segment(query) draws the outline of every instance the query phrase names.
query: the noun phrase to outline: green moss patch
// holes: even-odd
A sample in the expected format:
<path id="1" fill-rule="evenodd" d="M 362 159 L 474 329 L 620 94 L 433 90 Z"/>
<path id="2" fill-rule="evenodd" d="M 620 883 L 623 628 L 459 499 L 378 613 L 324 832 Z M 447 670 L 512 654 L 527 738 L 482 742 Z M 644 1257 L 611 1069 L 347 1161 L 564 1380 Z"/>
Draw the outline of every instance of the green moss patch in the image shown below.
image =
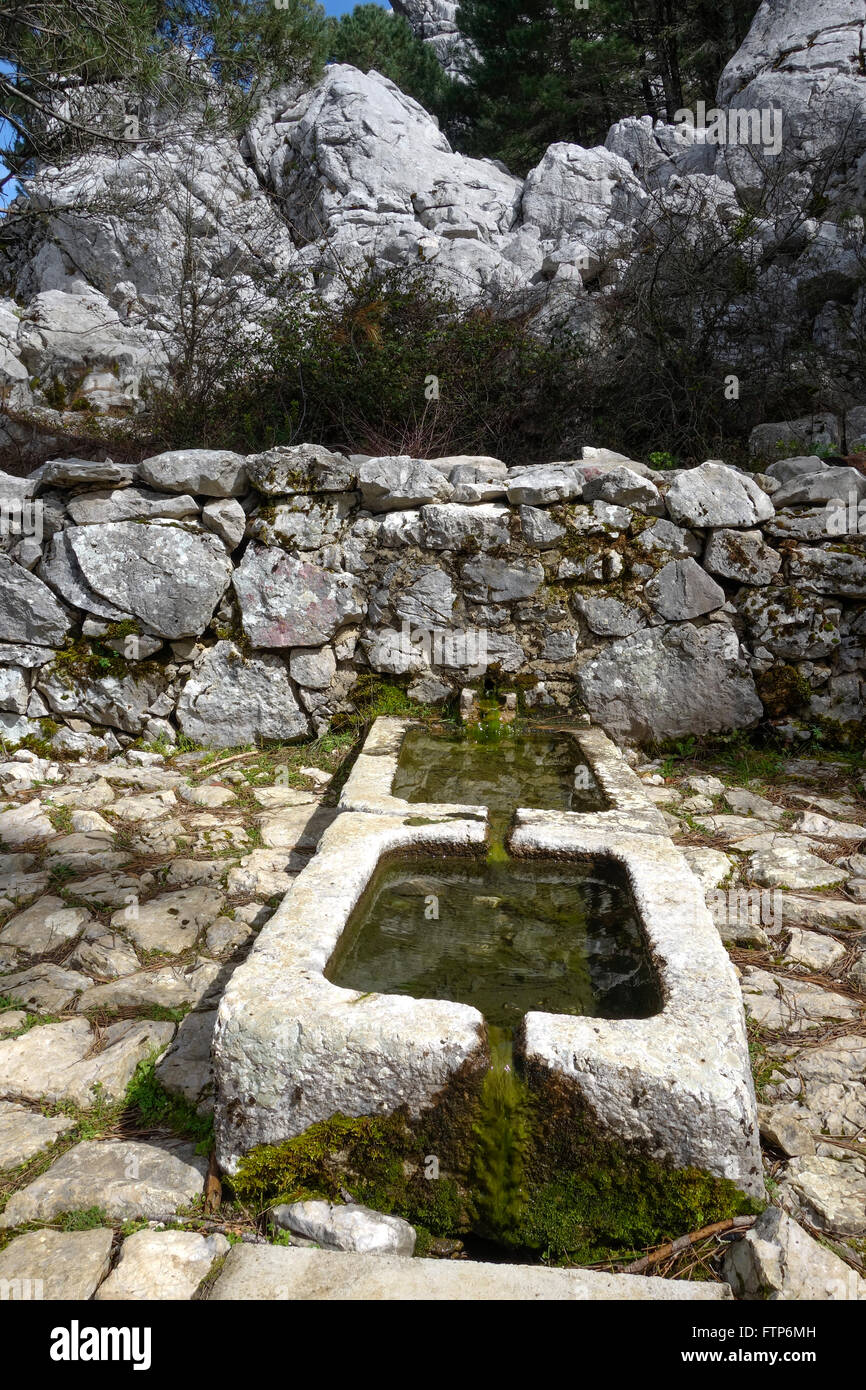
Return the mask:
<path id="1" fill-rule="evenodd" d="M 259 1211 L 274 1203 L 316 1197 L 340 1201 L 347 1196 L 374 1209 L 404 1217 L 422 1232 L 420 1254 L 433 1236 L 462 1237 L 472 1234 L 548 1262 L 580 1264 L 631 1259 L 637 1253 L 718 1220 L 761 1209 L 731 1182 L 695 1169 L 674 1170 L 605 1135 L 575 1105 L 574 1092 L 557 1081 L 542 1080 L 530 1089 L 508 1062 L 505 1049 L 490 1071 L 463 1096 L 466 1105 L 437 1110 L 415 1124 L 403 1112 L 388 1117 L 335 1115 L 280 1145 L 258 1147 L 245 1156 L 231 1182 L 238 1201 Z M 449 1151 L 442 1141 L 448 1130 Z"/>

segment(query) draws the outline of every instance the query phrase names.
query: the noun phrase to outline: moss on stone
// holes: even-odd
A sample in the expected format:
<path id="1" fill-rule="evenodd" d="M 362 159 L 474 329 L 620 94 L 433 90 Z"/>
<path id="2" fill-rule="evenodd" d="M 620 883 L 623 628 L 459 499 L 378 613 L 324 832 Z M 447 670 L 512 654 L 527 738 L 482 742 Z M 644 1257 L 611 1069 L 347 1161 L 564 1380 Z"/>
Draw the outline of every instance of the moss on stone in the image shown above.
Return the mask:
<path id="1" fill-rule="evenodd" d="M 63 647 L 55 651 L 52 665 L 48 669 L 53 670 L 67 688 L 74 689 L 78 681 L 92 681 L 108 677 L 120 679 L 132 672 L 140 679 L 160 672 L 162 668 L 158 662 L 151 660 L 127 660 L 122 653 L 97 641 L 92 644 L 82 637 L 67 641 Z M 123 636 L 139 630 L 125 622 L 114 625 L 119 630 L 116 634 L 110 631 L 107 636 Z"/>
<path id="2" fill-rule="evenodd" d="M 74 687 L 76 679 L 96 679 L 110 675 L 121 676 L 126 673 L 126 662 L 120 654 L 100 644 L 93 646 L 82 637 L 68 642 L 55 652 L 52 665 L 61 682 L 70 689 Z"/>
<path id="3" fill-rule="evenodd" d="M 573 1086 L 544 1074 L 526 1081 L 497 1067 L 483 1075 L 468 1069 L 434 1109 L 416 1122 L 402 1112 L 387 1117 L 335 1115 L 280 1145 L 258 1147 L 243 1158 L 232 1182 L 237 1199 L 260 1210 L 276 1202 L 315 1197 L 340 1200 L 345 1194 L 379 1211 L 399 1215 L 428 1235 L 458 1237 L 474 1234 L 549 1261 L 578 1264 L 622 1258 L 712 1222 L 761 1209 L 731 1182 L 693 1168 L 673 1169 L 605 1134 L 579 1106 Z"/>
<path id="4" fill-rule="evenodd" d="M 808 706 L 812 695 L 811 687 L 807 679 L 792 664 L 775 665 L 757 677 L 756 687 L 766 713 L 771 718 L 779 718 L 796 713 Z"/>

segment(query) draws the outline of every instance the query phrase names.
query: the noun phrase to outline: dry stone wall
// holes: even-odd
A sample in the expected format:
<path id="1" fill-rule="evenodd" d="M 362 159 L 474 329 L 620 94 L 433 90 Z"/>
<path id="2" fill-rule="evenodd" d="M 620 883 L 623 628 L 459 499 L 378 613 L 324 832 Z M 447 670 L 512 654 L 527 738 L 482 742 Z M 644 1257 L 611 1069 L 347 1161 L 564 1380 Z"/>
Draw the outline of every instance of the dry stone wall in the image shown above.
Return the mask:
<path id="1" fill-rule="evenodd" d="M 65 458 L 49 461 L 26 480 L 0 477 L 0 731 L 8 745 L 48 736 L 57 751 L 110 752 L 138 738 L 231 747 L 262 739 L 295 740 L 326 731 L 334 716 L 352 710 L 359 677 L 372 674 L 403 685 L 417 701 L 436 705 L 483 681 L 521 692 L 527 709 L 585 711 L 618 739 L 641 741 L 751 726 L 766 715 L 795 732 L 822 720 L 858 732 L 866 684 L 866 476 L 812 455 L 778 461 L 763 474 L 746 474 L 717 461 L 666 474 L 605 450 L 584 448 L 582 460 L 511 468 L 493 458 L 369 458 L 302 444 L 248 457 L 218 450 L 173 450 L 133 466 Z"/>

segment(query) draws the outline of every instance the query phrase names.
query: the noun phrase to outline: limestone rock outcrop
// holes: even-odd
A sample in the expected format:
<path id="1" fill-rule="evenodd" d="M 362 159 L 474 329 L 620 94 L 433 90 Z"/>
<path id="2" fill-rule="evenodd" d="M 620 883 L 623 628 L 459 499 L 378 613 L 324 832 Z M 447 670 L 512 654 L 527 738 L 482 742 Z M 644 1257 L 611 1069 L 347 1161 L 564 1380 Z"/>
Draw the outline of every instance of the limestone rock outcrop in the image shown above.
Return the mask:
<path id="1" fill-rule="evenodd" d="M 218 119 L 211 129 L 152 110 L 148 161 L 116 144 L 34 171 L 24 184 L 37 218 L 21 217 L 0 287 L 0 391 L 11 417 L 0 425 L 0 443 L 22 443 L 21 413 L 38 416 L 44 434 L 60 433 L 68 407 L 114 415 L 139 411 L 149 382 L 162 380 L 184 346 L 182 302 L 192 287 L 205 300 L 214 331 L 252 332 L 267 321 L 287 292 L 338 297 L 348 275 L 371 259 L 380 266 L 426 267 L 446 289 L 467 303 L 524 295 L 542 333 L 563 316 L 590 338 L 599 319 L 599 297 L 583 290 L 615 285 L 648 235 L 683 218 L 696 228 L 733 225 L 750 213 L 742 252 L 757 264 L 763 288 L 774 291 L 783 322 L 832 340 L 851 300 L 862 314 L 862 218 L 854 214 L 864 194 L 864 18 L 862 0 L 827 0 L 818 13 L 812 0 L 764 0 L 745 41 L 722 75 L 717 96 L 731 138 L 716 144 L 699 124 L 667 124 L 633 116 L 616 122 L 598 148 L 555 142 L 523 181 L 496 162 L 455 153 L 433 117 L 383 75 L 331 63 L 312 88 L 281 87 L 266 94 L 240 138 Z M 405 0 L 396 6 L 453 70 L 462 45 L 451 0 Z M 779 149 L 754 145 L 747 114 L 776 111 L 782 123 Z M 819 163 L 832 162 L 813 216 L 802 215 Z"/>

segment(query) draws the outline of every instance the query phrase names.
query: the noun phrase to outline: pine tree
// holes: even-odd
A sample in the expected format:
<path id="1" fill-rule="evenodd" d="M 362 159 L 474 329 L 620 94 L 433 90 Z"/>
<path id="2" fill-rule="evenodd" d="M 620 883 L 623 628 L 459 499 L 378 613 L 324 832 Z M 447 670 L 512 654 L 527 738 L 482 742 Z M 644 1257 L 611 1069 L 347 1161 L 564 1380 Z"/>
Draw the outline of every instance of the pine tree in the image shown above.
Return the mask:
<path id="1" fill-rule="evenodd" d="M 452 126 L 463 149 L 503 160 L 517 173 L 525 173 L 555 140 L 591 145 L 602 142 L 611 123 L 624 116 L 650 114 L 653 118 L 671 120 L 677 110 L 702 98 L 712 104 L 719 73 L 746 33 L 754 12 L 754 0 L 590 0 L 584 9 L 574 0 L 461 0 L 456 22 L 473 44 L 478 55 L 466 65 L 467 86 L 457 96 L 457 115 Z"/>
<path id="2" fill-rule="evenodd" d="M 404 92 L 413 97 L 429 111 L 438 114 L 449 82 L 430 45 L 416 37 L 407 21 L 375 4 L 362 4 L 338 20 L 330 19 L 328 32 L 329 55 L 334 61 L 352 64 L 365 72 L 374 69 L 391 80 Z"/>
<path id="3" fill-rule="evenodd" d="M 264 88 L 277 82 L 315 80 L 325 58 L 327 29 L 324 11 L 315 0 L 166 0 L 4 0 L 0 8 L 0 129 L 5 130 L 0 155 L 10 167 L 20 172 L 31 158 L 49 160 L 106 135 L 94 114 L 99 103 L 82 100 L 65 107 L 58 102 L 58 94 L 113 84 L 133 98 L 154 96 L 180 110 L 191 105 L 203 112 L 216 93 L 241 120 Z"/>

